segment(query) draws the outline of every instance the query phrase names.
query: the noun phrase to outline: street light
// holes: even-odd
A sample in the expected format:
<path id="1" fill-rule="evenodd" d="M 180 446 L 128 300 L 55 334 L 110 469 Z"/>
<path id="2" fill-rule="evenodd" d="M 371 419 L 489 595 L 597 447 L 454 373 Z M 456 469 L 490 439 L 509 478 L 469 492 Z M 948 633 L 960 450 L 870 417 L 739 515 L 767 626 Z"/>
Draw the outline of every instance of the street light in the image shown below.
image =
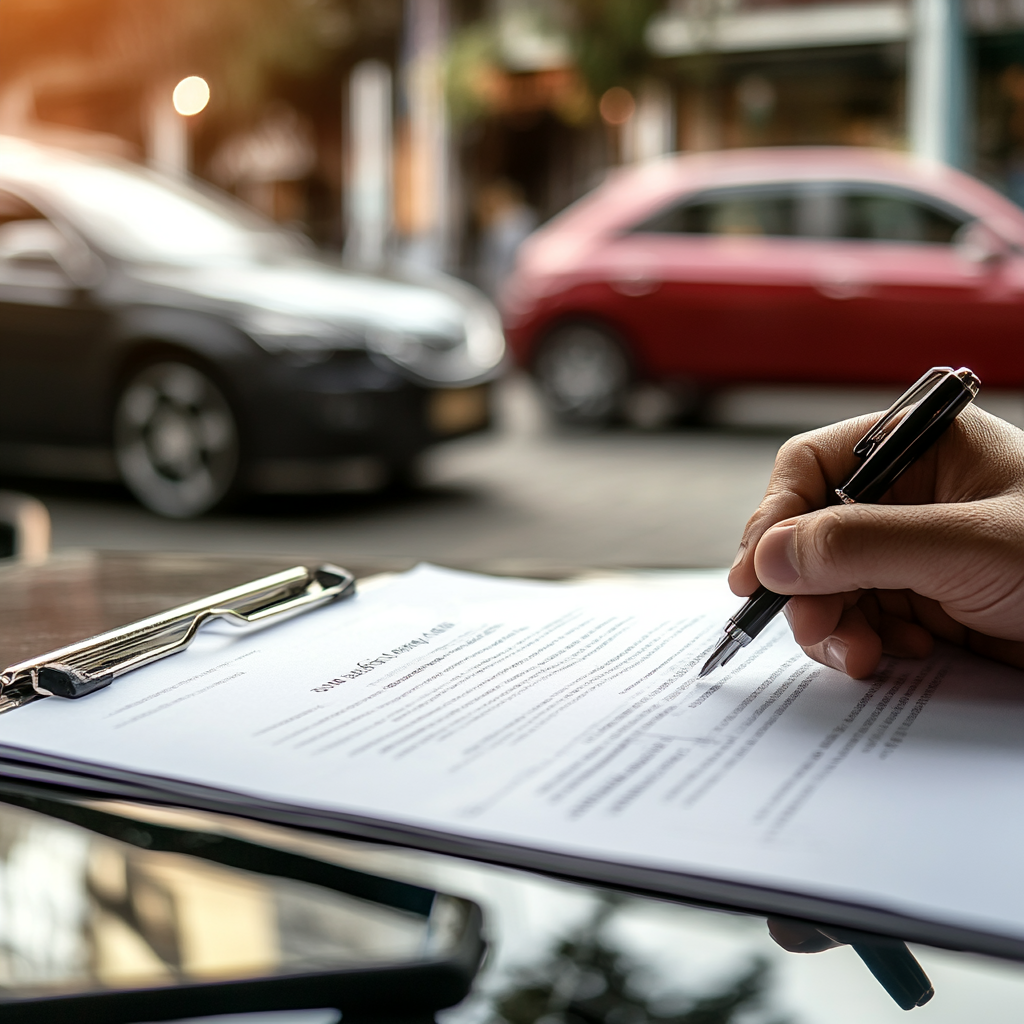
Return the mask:
<path id="1" fill-rule="evenodd" d="M 208 104 L 210 97 L 210 89 L 208 84 L 203 78 L 196 76 L 189 76 L 179 82 L 173 90 L 172 100 L 175 111 L 182 116 L 193 116 L 202 111 Z"/>
<path id="2" fill-rule="evenodd" d="M 210 88 L 205 80 L 197 76 L 190 76 L 181 80 L 174 88 L 168 104 L 167 83 L 163 83 L 151 95 L 148 110 L 147 150 L 150 164 L 166 174 L 182 179 L 188 176 L 190 143 L 187 119 L 201 112 L 208 105 L 210 98 Z"/>
<path id="3" fill-rule="evenodd" d="M 603 120 L 609 125 L 618 127 L 625 124 L 635 113 L 636 105 L 633 95 L 627 90 L 620 86 L 613 86 L 602 95 L 599 102 L 599 112 Z"/>

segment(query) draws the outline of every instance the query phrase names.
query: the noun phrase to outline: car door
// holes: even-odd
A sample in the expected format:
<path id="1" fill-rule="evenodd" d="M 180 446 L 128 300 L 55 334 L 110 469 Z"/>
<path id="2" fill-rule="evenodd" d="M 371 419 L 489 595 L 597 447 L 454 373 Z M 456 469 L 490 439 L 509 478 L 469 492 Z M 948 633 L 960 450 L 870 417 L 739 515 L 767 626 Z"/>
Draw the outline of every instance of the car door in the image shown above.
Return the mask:
<path id="1" fill-rule="evenodd" d="M 814 374 L 828 302 L 816 284 L 822 247 L 833 243 L 815 236 L 805 217 L 802 187 L 790 183 L 712 189 L 680 199 L 618 237 L 607 251 L 605 273 L 610 287 L 623 297 L 620 307 L 627 331 L 641 349 L 644 362 L 659 376 L 695 377 L 706 380 L 798 380 Z"/>
<path id="2" fill-rule="evenodd" d="M 106 316 L 94 304 L 81 276 L 88 256 L 79 243 L 22 198 L 0 188 L 0 441 L 68 443 L 97 440 L 81 436 L 86 422 L 95 428 L 95 406 L 101 399 L 84 387 L 87 366 L 95 351 L 95 344 L 106 323 Z"/>
<path id="3" fill-rule="evenodd" d="M 922 192 L 874 183 L 834 183 L 837 247 L 819 269 L 821 293 L 833 304 L 836 321 L 843 321 L 843 380 L 870 383 L 911 381 L 931 365 L 969 365 L 985 380 L 996 380 L 1005 373 L 1008 360 L 1021 367 L 1020 340 L 1024 333 L 1024 310 L 1012 263 L 1020 263 L 1021 257 L 1007 248 L 1004 259 L 979 260 L 960 242 L 975 219 L 968 213 Z"/>

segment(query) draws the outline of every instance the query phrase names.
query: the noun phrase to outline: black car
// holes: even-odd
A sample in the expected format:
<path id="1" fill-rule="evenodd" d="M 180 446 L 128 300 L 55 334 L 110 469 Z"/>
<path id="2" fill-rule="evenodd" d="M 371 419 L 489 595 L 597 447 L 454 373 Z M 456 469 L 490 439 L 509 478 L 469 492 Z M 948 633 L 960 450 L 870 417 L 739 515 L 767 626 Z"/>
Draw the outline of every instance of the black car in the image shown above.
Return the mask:
<path id="1" fill-rule="evenodd" d="M 499 318 L 482 294 L 451 278 L 400 279 L 347 272 L 297 238 L 219 194 L 168 180 L 132 164 L 70 153 L 7 138 L 0 141 L 0 472 L 121 481 L 150 509 L 175 518 L 199 515 L 238 491 L 299 493 L 372 489 L 408 472 L 428 444 L 484 428 L 490 419 L 489 383 L 501 372 L 505 349 Z"/>

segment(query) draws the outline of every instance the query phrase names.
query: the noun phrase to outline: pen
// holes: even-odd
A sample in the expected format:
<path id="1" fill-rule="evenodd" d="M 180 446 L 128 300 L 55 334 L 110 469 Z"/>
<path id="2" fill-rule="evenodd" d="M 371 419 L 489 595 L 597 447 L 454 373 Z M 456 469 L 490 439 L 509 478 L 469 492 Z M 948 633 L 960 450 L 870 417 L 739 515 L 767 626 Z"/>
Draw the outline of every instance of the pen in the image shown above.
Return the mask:
<path id="1" fill-rule="evenodd" d="M 849 945 L 901 1009 L 907 1010 L 926 1004 L 934 995 L 934 987 L 923 969 L 905 943 L 897 939 L 829 925 L 773 916 L 766 919 L 769 933 L 779 945 L 791 952 L 804 954 L 821 952 L 835 944 Z"/>
<path id="2" fill-rule="evenodd" d="M 853 455 L 863 460 L 844 483 L 834 491 L 837 500 L 849 504 L 877 502 L 906 469 L 927 451 L 978 393 L 981 381 L 967 368 L 934 367 L 926 373 L 895 403 L 854 447 Z M 724 637 L 701 669 L 699 678 L 728 663 L 740 649 L 748 645 L 783 608 L 792 596 L 777 594 L 760 586 L 726 624 Z"/>

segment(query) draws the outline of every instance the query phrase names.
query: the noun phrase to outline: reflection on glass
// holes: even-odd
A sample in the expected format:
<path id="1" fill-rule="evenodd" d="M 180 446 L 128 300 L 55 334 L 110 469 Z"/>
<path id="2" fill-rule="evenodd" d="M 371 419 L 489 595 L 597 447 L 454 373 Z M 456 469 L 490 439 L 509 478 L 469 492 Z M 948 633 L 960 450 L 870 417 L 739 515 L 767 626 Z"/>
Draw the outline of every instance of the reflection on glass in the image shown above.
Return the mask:
<path id="1" fill-rule="evenodd" d="M 968 217 L 951 210 L 941 210 L 925 198 L 904 190 L 875 186 L 860 188 L 836 182 L 806 182 L 760 190 L 744 186 L 691 197 L 656 213 L 633 230 L 640 233 L 753 237 L 792 237 L 928 244 L 951 244 Z"/>
<path id="2" fill-rule="evenodd" d="M 772 969 L 766 960 L 758 957 L 737 962 L 732 977 L 707 991 L 687 991 L 679 987 L 660 991 L 648 966 L 618 943 L 609 925 L 625 898 L 605 893 L 596 903 L 592 915 L 557 943 L 546 957 L 515 972 L 508 986 L 494 997 L 494 1011 L 505 1024 L 734 1024 L 782 1024 L 791 1019 L 771 1005 Z"/>
<path id="3" fill-rule="evenodd" d="M 916 945 L 911 949 L 936 987 L 935 999 L 908 1014 L 899 1008 L 848 945 L 811 955 L 790 953 L 771 940 L 763 917 L 718 911 L 660 900 L 610 893 L 525 873 L 464 862 L 446 861 L 425 878 L 431 886 L 463 893 L 482 905 L 493 945 L 471 999 L 438 1015 L 442 1024 L 687 1024 L 973 1024 L 1020 1024 L 1024 1002 L 1024 964 Z M 386 853 L 389 875 L 418 866 L 422 880 L 422 856 L 394 850 Z M 612 996 L 596 994 L 603 980 Z"/>
<path id="4" fill-rule="evenodd" d="M 82 883 L 87 869 L 90 844 L 85 836 L 44 820 L 12 820 L 0 817 L 0 965 L 0 985 L 48 984 L 87 971 L 90 957 L 87 938 L 88 896 Z"/>
<path id="5" fill-rule="evenodd" d="M 677 234 L 751 237 L 790 236 L 796 232 L 797 207 L 795 194 L 775 188 L 763 193 L 746 188 L 726 191 L 717 196 L 690 200 L 658 213 L 635 230 L 642 232 Z"/>
<path id="6" fill-rule="evenodd" d="M 27 811 L 5 807 L 0 815 L 0 993 L 9 997 L 298 973 L 405 960 L 421 956 L 428 938 L 427 919 L 306 884 L 234 870 L 185 856 L 145 851 Z"/>
<path id="7" fill-rule="evenodd" d="M 841 237 L 853 239 L 915 243 L 950 244 L 963 221 L 910 198 L 896 195 L 851 192 L 844 197 L 844 214 Z"/>

